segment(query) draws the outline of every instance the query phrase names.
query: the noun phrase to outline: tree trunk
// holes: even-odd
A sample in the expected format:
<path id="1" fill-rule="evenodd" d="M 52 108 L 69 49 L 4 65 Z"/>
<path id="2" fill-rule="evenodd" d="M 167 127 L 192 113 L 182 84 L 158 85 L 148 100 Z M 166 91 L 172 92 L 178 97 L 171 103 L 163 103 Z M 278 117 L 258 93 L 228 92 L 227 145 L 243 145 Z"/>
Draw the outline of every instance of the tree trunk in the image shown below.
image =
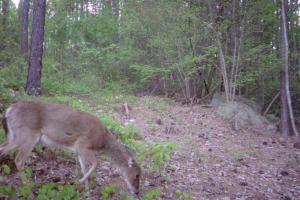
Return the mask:
<path id="1" fill-rule="evenodd" d="M 280 110 L 280 125 L 281 133 L 286 136 L 290 135 L 291 131 L 291 126 L 289 118 L 288 110 L 288 106 L 287 101 L 285 87 L 285 76 L 283 70 L 281 73 L 280 94 L 281 103 Z"/>
<path id="2" fill-rule="evenodd" d="M 217 71 L 216 66 L 212 65 L 208 76 L 207 83 L 208 88 L 206 92 L 206 95 L 210 94 L 212 90 L 213 86 L 213 80 L 215 76 L 216 72 Z"/>
<path id="3" fill-rule="evenodd" d="M 20 43 L 20 56 L 21 56 L 26 60 L 27 60 L 28 54 L 28 31 L 29 13 L 29 0 L 24 0 L 22 1 L 21 19 L 21 26 Z"/>
<path id="4" fill-rule="evenodd" d="M 84 0 L 81 0 L 80 3 L 80 19 L 83 19 L 84 15 Z"/>
<path id="5" fill-rule="evenodd" d="M 230 100 L 229 97 L 230 94 L 229 93 L 230 91 L 229 90 L 228 79 L 226 65 L 224 54 L 222 48 L 221 43 L 219 38 L 217 38 L 218 50 L 219 57 L 221 69 L 221 72 L 223 81 L 224 91 L 225 89 L 226 101 L 228 102 Z"/>
<path id="6" fill-rule="evenodd" d="M 284 135 L 291 135 L 295 134 L 295 135 L 299 136 L 299 134 L 296 128 L 294 118 L 291 101 L 290 91 L 289 84 L 289 70 L 288 53 L 289 51 L 287 33 L 287 20 L 286 18 L 287 8 L 286 6 L 288 5 L 287 0 L 281 0 L 281 47 L 280 51 L 282 59 L 281 83 L 280 94 L 281 92 L 281 133 Z"/>
<path id="7" fill-rule="evenodd" d="M 41 74 L 42 64 L 43 48 L 44 34 L 45 14 L 46 0 L 34 0 L 33 7 L 32 29 L 31 40 L 31 51 L 30 55 L 29 68 L 28 72 L 27 81 L 25 89 L 26 94 L 30 95 L 34 95 L 37 96 L 41 94 Z"/>
<path id="8" fill-rule="evenodd" d="M 0 5 L 2 6 L 1 9 L 2 9 L 0 15 L 0 24 L 1 28 L 0 28 L 4 35 L 4 41 L 1 41 L 0 44 L 0 51 L 5 50 L 7 46 L 6 36 L 8 33 L 7 27 L 8 25 L 9 11 L 9 0 L 2 0 Z M 1 63 L 5 63 L 5 61 L 3 62 L 0 61 Z"/>
<path id="9" fill-rule="evenodd" d="M 259 105 L 263 106 L 263 88 L 261 82 L 262 84 L 262 77 L 260 76 L 256 79 L 255 83 L 256 81 L 256 103 Z"/>
<path id="10" fill-rule="evenodd" d="M 112 10 L 112 14 L 117 17 L 119 16 L 119 10 L 116 0 L 110 0 L 110 2 Z"/>
<path id="11" fill-rule="evenodd" d="M 23 7 L 22 9 L 23 1 L 24 0 L 20 0 L 18 4 L 18 11 L 17 9 L 18 14 L 18 18 L 21 23 L 22 17 L 22 11 Z"/>
<path id="12" fill-rule="evenodd" d="M 2 19 L 2 23 L 5 30 L 5 27 L 6 29 L 7 23 L 9 12 L 9 0 L 2 0 L 2 17 L 3 15 Z"/>

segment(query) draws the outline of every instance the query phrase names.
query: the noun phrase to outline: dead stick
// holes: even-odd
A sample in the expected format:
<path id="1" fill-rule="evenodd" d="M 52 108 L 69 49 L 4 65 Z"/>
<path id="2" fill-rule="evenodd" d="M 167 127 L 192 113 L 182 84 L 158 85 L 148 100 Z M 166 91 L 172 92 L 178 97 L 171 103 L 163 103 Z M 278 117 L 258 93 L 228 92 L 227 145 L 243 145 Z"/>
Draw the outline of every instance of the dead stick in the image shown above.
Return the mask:
<path id="1" fill-rule="evenodd" d="M 270 102 L 268 106 L 263 114 L 264 117 L 266 115 L 273 104 L 280 95 L 280 92 L 278 92 L 274 97 L 271 102 Z"/>
<path id="2" fill-rule="evenodd" d="M 125 111 L 126 116 L 129 116 L 129 110 L 127 102 L 124 103 Z"/>

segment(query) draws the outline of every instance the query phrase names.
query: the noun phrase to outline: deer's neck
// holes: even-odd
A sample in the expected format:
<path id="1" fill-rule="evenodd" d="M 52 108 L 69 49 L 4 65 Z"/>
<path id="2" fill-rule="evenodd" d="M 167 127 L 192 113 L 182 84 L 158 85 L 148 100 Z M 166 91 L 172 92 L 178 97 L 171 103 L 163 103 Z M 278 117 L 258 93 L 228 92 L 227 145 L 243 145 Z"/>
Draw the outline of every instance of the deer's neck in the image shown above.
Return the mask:
<path id="1" fill-rule="evenodd" d="M 114 163 L 121 169 L 126 169 L 132 167 L 133 162 L 134 162 L 132 157 L 129 154 L 126 149 L 124 145 L 119 142 L 114 138 L 113 138 L 107 143 L 106 148 L 106 153 L 109 157 L 113 163 Z"/>

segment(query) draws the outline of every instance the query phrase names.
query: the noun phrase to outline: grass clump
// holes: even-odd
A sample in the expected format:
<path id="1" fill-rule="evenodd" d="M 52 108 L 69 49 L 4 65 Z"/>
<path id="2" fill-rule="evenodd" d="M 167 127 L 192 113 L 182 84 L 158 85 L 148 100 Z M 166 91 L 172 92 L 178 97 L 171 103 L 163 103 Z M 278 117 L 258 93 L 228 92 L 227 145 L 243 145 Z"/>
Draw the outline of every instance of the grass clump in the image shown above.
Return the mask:
<path id="1" fill-rule="evenodd" d="M 63 185 L 56 183 L 50 183 L 43 185 L 39 188 L 37 197 L 34 199 L 38 200 L 53 199 L 60 200 L 64 200 L 79 199 L 78 194 L 74 185 Z"/>
<path id="2" fill-rule="evenodd" d="M 160 189 L 152 189 L 154 190 L 150 190 L 145 193 L 147 194 L 144 194 L 143 199 L 146 200 L 152 200 L 160 196 L 161 196 L 162 192 Z"/>
<path id="3" fill-rule="evenodd" d="M 7 164 L 3 164 L 2 166 L 2 170 L 4 174 L 9 175 L 11 173 L 11 169 Z"/>
<path id="4" fill-rule="evenodd" d="M 116 194 L 118 190 L 119 190 L 117 186 L 112 184 L 113 185 L 109 185 L 102 188 L 100 192 L 101 193 L 101 197 L 105 200 L 109 199 L 111 197 L 115 194 Z"/>
<path id="5" fill-rule="evenodd" d="M 162 173 L 164 172 L 167 165 L 167 163 L 166 161 L 170 160 L 171 156 L 171 155 L 175 150 L 176 149 L 176 145 L 172 143 L 157 143 L 153 144 L 147 145 L 143 152 L 140 154 L 139 159 L 144 159 L 146 158 L 151 160 L 150 170 L 155 171 L 159 171 L 157 172 Z"/>

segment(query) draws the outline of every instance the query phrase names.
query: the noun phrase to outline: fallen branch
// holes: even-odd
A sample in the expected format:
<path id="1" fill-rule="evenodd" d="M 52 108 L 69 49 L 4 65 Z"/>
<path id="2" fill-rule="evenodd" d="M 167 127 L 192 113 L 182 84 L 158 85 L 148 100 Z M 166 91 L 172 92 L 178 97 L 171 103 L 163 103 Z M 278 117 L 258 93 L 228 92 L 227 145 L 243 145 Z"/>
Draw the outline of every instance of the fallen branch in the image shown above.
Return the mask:
<path id="1" fill-rule="evenodd" d="M 268 112 L 273 104 L 280 95 L 280 92 L 278 92 L 271 101 L 263 114 L 264 117 Z"/>

